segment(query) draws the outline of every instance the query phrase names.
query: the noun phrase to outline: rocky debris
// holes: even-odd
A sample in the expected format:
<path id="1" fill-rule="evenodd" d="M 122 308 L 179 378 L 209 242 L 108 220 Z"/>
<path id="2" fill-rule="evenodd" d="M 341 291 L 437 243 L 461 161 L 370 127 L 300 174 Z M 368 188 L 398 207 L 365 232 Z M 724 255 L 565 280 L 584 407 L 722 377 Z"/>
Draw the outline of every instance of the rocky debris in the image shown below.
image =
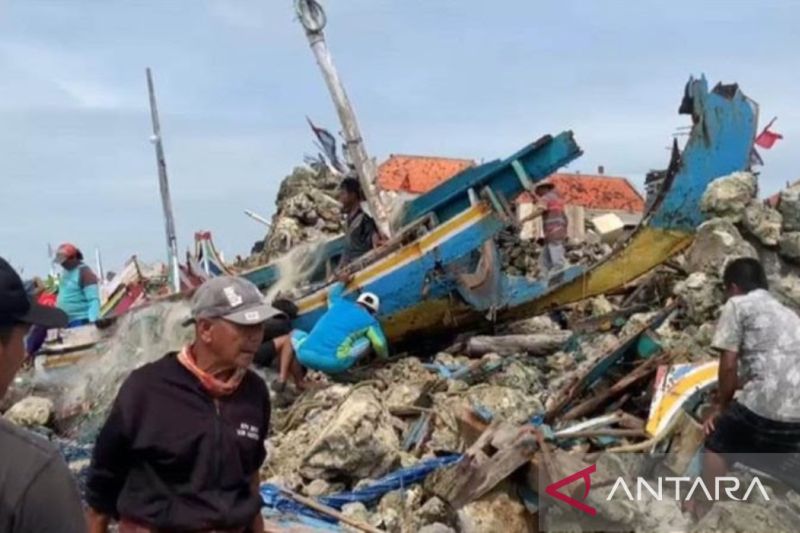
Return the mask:
<path id="1" fill-rule="evenodd" d="M 435 495 L 426 501 L 420 508 L 417 515 L 423 523 L 450 523 L 452 519 L 450 510 L 447 504 Z"/>
<path id="2" fill-rule="evenodd" d="M 781 235 L 779 243 L 779 247 L 781 256 L 793 262 L 800 262 L 800 231 L 795 231 L 793 232 L 786 232 Z"/>
<path id="3" fill-rule="evenodd" d="M 507 488 L 500 486 L 479 499 L 466 505 L 458 511 L 459 532 L 468 533 L 499 532 L 515 533 L 523 533 L 530 531 L 534 517 L 528 512 L 523 504 Z"/>
<path id="4" fill-rule="evenodd" d="M 254 246 L 254 253 L 246 262 L 246 267 L 265 263 L 277 258 L 300 244 L 319 241 L 340 234 L 343 230 L 343 222 L 337 197 L 339 178 L 324 168 L 316 170 L 306 167 L 296 167 L 291 174 L 282 181 L 276 200 L 276 209 L 268 232 L 264 239 Z"/>
<path id="5" fill-rule="evenodd" d="M 686 306 L 686 314 L 694 324 L 701 324 L 713 318 L 721 303 L 723 296 L 719 287 L 717 278 L 702 272 L 696 272 L 676 285 L 674 291 L 676 295 L 681 297 Z"/>
<path id="6" fill-rule="evenodd" d="M 45 426 L 49 423 L 53 416 L 54 410 L 54 402 L 48 398 L 33 396 L 28 396 L 13 405 L 5 414 L 5 418 L 16 425 L 26 427 Z"/>
<path id="7" fill-rule="evenodd" d="M 701 199 L 700 207 L 703 212 L 714 217 L 724 218 L 735 223 L 741 220 L 745 208 L 757 194 L 758 187 L 757 178 L 754 174 L 747 172 L 736 172 L 727 176 L 718 178 L 710 183 Z"/>
<path id="8" fill-rule="evenodd" d="M 778 276 L 773 276 L 769 278 L 770 292 L 776 296 L 783 304 L 792 308 L 800 314 L 800 278 L 793 275 L 784 277 Z"/>
<path id="9" fill-rule="evenodd" d="M 450 527 L 444 524 L 436 522 L 436 523 L 426 525 L 419 529 L 418 533 L 456 533 L 456 531 Z"/>
<path id="10" fill-rule="evenodd" d="M 729 221 L 718 217 L 705 222 L 698 227 L 696 238 L 686 254 L 686 266 L 690 273 L 702 272 L 721 277 L 724 268 L 730 260 L 741 257 L 759 257 L 751 244 L 744 240 L 737 228 Z"/>
<path id="11" fill-rule="evenodd" d="M 304 492 L 307 496 L 316 497 L 335 493 L 345 489 L 345 485 L 340 483 L 330 483 L 323 479 L 315 479 L 305 487 Z"/>
<path id="12" fill-rule="evenodd" d="M 591 315 L 596 317 L 608 314 L 614 311 L 614 307 L 603 294 L 590 300 Z"/>
<path id="13" fill-rule="evenodd" d="M 776 246 L 779 240 L 783 222 L 783 218 L 780 212 L 764 204 L 757 201 L 752 201 L 746 208 L 743 213 L 742 220 L 742 225 L 746 231 L 758 239 L 764 246 Z"/>
<path id="14" fill-rule="evenodd" d="M 783 223 L 782 230 L 791 232 L 800 231 L 800 183 L 796 183 L 780 193 L 779 210 L 783 217 Z"/>
<path id="15" fill-rule="evenodd" d="M 353 390 L 350 395 L 339 407 L 329 424 L 317 428 L 318 436 L 305 454 L 300 470 L 300 474 L 310 479 L 320 478 L 327 479 L 344 479 L 357 480 L 369 477 L 379 477 L 392 469 L 399 459 L 398 455 L 399 441 L 389 414 L 379 399 L 379 394 L 373 387 L 362 387 Z"/>
<path id="16" fill-rule="evenodd" d="M 365 505 L 360 502 L 351 502 L 353 503 L 348 503 L 342 506 L 341 510 L 341 514 L 347 518 L 363 523 L 371 523 L 371 516 Z M 342 528 L 347 531 L 351 531 L 357 533 L 361 533 L 361 530 L 351 526 L 343 525 Z"/>
<path id="17" fill-rule="evenodd" d="M 532 334 L 558 330 L 562 329 L 548 316 L 544 315 L 538 316 L 510 323 L 505 327 L 505 331 L 510 334 Z"/>

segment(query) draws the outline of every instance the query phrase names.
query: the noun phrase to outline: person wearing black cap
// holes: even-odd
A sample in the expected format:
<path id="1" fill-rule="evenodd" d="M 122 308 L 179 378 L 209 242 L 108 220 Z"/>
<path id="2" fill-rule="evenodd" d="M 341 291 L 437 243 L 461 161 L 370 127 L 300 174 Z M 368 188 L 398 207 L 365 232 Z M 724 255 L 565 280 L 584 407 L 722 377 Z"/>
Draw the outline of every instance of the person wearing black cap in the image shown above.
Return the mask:
<path id="1" fill-rule="evenodd" d="M 192 314 L 186 324 L 194 324 L 195 340 L 177 353 L 172 353 L 133 371 L 122 385 L 106 421 L 97 438 L 87 480 L 86 498 L 90 508 L 89 517 L 92 533 L 107 531 L 112 518 L 119 519 L 119 533 L 141 533 L 171 531 L 259 533 L 264 530 L 260 516 L 261 500 L 258 489 L 259 470 L 266 456 L 264 444 L 268 431 L 270 416 L 269 394 L 265 383 L 249 368 L 263 338 L 265 321 L 281 313 L 266 303 L 255 285 L 243 278 L 222 276 L 207 281 L 196 290 L 191 304 Z"/>
<path id="2" fill-rule="evenodd" d="M 41 437 L 25 431 L 0 418 L 0 531 L 14 533 L 55 531 L 70 533 L 87 531 L 79 494 L 70 473 L 60 454 Z M 42 306 L 31 300 L 19 276 L 5 259 L 0 258 L 0 398 L 4 395 L 26 356 L 24 338 L 31 326 L 65 327 L 68 321 L 66 314 L 55 308 Z"/>

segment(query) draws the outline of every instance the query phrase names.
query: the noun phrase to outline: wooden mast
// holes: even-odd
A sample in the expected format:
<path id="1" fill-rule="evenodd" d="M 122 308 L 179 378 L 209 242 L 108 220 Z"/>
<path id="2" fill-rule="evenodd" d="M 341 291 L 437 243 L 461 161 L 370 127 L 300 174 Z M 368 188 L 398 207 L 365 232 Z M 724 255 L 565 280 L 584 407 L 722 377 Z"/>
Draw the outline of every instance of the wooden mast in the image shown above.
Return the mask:
<path id="1" fill-rule="evenodd" d="M 178 251 L 176 233 L 173 213 L 168 181 L 166 165 L 160 129 L 160 125 L 152 76 L 150 68 L 146 68 L 146 72 L 153 133 L 151 140 L 154 145 L 158 171 L 160 191 L 165 222 L 165 227 L 170 281 L 175 292 L 180 292 L 180 276 L 178 262 Z"/>
<path id="2" fill-rule="evenodd" d="M 358 176 L 369 206 L 381 231 L 387 237 L 391 236 L 387 212 L 378 194 L 376 182 L 377 170 L 374 160 L 369 157 L 357 121 L 356 116 L 334 63 L 323 32 L 326 22 L 325 12 L 316 0 L 295 0 L 295 8 L 317 62 L 321 70 L 339 117 L 345 139 L 347 152 Z"/>

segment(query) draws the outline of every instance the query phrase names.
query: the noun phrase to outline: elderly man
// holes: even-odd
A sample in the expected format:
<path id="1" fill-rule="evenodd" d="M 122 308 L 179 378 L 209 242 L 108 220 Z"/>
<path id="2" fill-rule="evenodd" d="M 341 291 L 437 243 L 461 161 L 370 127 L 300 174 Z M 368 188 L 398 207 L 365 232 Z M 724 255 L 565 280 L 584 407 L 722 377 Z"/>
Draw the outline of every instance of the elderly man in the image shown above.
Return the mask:
<path id="1" fill-rule="evenodd" d="M 757 259 L 741 258 L 730 262 L 724 271 L 723 282 L 728 299 L 722 310 L 712 344 L 721 355 L 719 366 L 717 399 L 706 419 L 704 427 L 707 435 L 703 460 L 703 477 L 707 487 L 714 486 L 714 480 L 725 475 L 733 462 L 740 462 L 753 466 L 758 454 L 795 454 L 800 452 L 800 317 L 769 294 L 766 273 Z M 797 480 L 797 472 L 773 465 L 760 465 L 768 467 L 779 476 L 789 474 L 790 482 Z M 694 502 L 687 506 L 700 516 L 707 508 L 707 502 Z"/>
<path id="2" fill-rule="evenodd" d="M 255 285 L 243 279 L 228 276 L 211 279 L 198 288 L 192 300 L 192 318 L 186 322 L 195 324 L 195 340 L 177 353 L 171 353 L 134 371 L 122 385 L 108 418 L 97 439 L 87 482 L 87 499 L 92 532 L 105 532 L 112 517 L 120 519 L 120 532 L 190 531 L 262 532 L 263 524 L 260 516 L 259 469 L 265 457 L 264 441 L 267 435 L 270 417 L 269 395 L 265 383 L 248 368 L 263 338 L 265 321 L 279 313 L 265 302 Z"/>
<path id="3" fill-rule="evenodd" d="M 19 533 L 54 531 L 69 533 L 80 533 L 86 530 L 79 494 L 71 475 L 60 454 L 41 437 L 20 429 L 0 417 L 0 518 L 0 532 Z M 68 318 L 61 310 L 36 304 L 27 293 L 19 276 L 5 260 L 0 257 L 0 398 L 4 395 L 26 355 L 23 340 L 30 326 L 64 327 Z"/>
<path id="4" fill-rule="evenodd" d="M 69 315 L 69 327 L 74 327 L 97 321 L 100 316 L 101 307 L 98 280 L 96 275 L 91 268 L 83 263 L 83 253 L 72 244 L 64 243 L 57 248 L 55 262 L 61 265 L 64 271 L 60 279 L 57 301 L 57 306 Z"/>

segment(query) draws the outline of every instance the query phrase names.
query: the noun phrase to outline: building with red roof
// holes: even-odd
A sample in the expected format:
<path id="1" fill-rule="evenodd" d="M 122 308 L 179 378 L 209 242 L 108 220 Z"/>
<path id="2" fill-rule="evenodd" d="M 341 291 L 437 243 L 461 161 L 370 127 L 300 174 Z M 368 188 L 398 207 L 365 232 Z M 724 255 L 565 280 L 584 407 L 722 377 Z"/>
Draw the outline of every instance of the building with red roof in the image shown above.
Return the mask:
<path id="1" fill-rule="evenodd" d="M 455 175 L 475 165 L 474 160 L 412 155 L 397 155 L 393 154 L 384 162 L 379 165 L 377 182 L 380 188 L 386 191 L 402 192 L 416 195 L 425 193 Z"/>

